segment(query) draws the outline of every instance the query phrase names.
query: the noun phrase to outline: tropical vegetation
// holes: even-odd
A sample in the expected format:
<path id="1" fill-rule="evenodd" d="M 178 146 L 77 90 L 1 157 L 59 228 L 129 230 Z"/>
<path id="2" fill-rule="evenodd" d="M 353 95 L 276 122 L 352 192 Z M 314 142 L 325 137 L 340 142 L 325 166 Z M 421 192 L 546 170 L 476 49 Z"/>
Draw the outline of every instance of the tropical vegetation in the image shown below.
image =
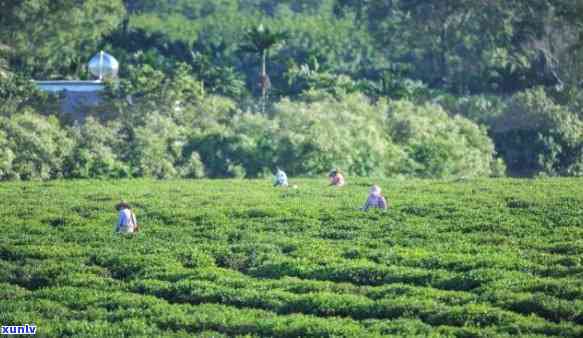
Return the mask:
<path id="1" fill-rule="evenodd" d="M 580 176 L 583 172 L 582 86 L 583 8 L 580 1 L 560 0 L 463 1 L 241 0 L 179 0 L 168 2 L 145 0 L 72 0 L 0 1 L 0 145 L 1 180 L 70 177 L 260 177 L 278 164 L 297 175 L 318 175 L 337 165 L 354 175 L 436 177 L 465 176 Z M 82 126 L 60 112 L 58 100 L 36 90 L 31 79 L 91 79 L 85 63 L 99 50 L 106 50 L 121 61 L 120 78 L 110 83 L 101 106 L 92 108 Z M 84 139 L 93 132 L 94 139 Z"/>

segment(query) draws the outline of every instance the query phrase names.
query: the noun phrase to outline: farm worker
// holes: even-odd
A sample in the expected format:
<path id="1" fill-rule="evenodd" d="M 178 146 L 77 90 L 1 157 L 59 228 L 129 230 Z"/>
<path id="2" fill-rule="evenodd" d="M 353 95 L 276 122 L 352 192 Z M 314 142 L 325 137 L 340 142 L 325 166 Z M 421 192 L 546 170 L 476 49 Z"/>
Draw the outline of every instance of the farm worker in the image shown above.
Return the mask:
<path id="1" fill-rule="evenodd" d="M 378 185 L 373 185 L 370 190 L 369 195 L 365 204 L 364 205 L 361 210 L 366 211 L 370 208 L 374 208 L 385 209 L 387 208 L 387 203 L 385 199 L 381 194 L 381 189 Z"/>
<path id="2" fill-rule="evenodd" d="M 328 176 L 330 180 L 330 185 L 333 186 L 337 186 L 339 187 L 344 185 L 345 183 L 344 177 L 338 169 L 334 169 Z"/>
<path id="3" fill-rule="evenodd" d="M 127 202 L 123 201 L 116 205 L 116 208 L 119 212 L 119 216 L 116 228 L 116 231 L 120 233 L 132 233 L 137 232 L 139 227 L 134 213 Z"/>
<path id="4" fill-rule="evenodd" d="M 288 185 L 287 175 L 286 175 L 284 171 L 283 171 L 279 168 L 277 168 L 277 172 L 276 173 L 274 182 L 274 186 L 280 186 L 287 187 Z"/>

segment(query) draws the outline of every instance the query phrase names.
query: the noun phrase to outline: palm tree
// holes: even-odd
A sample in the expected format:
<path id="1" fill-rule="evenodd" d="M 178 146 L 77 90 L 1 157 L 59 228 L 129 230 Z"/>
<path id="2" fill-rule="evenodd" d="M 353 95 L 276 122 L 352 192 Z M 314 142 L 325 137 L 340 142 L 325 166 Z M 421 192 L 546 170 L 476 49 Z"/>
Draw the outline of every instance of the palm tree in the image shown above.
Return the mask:
<path id="1" fill-rule="evenodd" d="M 269 50 L 284 41 L 288 35 L 286 32 L 280 32 L 272 31 L 261 24 L 259 26 L 248 29 L 245 33 L 245 41 L 241 48 L 242 51 L 246 52 L 255 53 L 259 55 L 261 59 L 261 70 L 259 84 L 262 96 L 262 108 L 264 113 L 267 96 L 267 93 L 270 87 L 270 80 L 267 73 L 266 64 Z"/>

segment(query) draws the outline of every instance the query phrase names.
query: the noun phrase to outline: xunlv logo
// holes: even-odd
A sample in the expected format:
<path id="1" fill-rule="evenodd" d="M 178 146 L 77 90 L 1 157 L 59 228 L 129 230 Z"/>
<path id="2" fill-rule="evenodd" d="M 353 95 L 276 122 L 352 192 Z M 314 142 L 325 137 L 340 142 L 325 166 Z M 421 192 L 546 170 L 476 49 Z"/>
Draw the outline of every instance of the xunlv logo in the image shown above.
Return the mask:
<path id="1" fill-rule="evenodd" d="M 35 335 L 36 333 L 36 327 L 35 325 L 31 325 L 25 324 L 27 325 L 15 326 L 2 326 L 1 330 L 1 334 L 4 335 L 10 334 L 13 335 Z"/>

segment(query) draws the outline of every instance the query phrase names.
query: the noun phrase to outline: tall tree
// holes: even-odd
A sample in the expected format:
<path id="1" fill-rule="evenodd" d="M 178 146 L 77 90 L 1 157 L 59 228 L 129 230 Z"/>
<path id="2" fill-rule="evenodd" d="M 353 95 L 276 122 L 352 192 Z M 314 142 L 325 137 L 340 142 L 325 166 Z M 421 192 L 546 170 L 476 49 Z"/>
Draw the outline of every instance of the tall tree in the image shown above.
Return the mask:
<path id="1" fill-rule="evenodd" d="M 270 80 L 267 71 L 267 61 L 269 50 L 281 43 L 287 38 L 287 33 L 283 32 L 273 31 L 261 23 L 259 26 L 248 29 L 245 34 L 245 42 L 241 47 L 242 51 L 259 54 L 261 61 L 261 68 L 259 80 L 259 86 L 261 90 L 263 109 L 264 111 L 267 98 L 267 93 L 270 88 Z"/>
<path id="2" fill-rule="evenodd" d="M 38 77 L 48 78 L 53 77 L 63 77 L 72 73 L 79 73 L 85 63 L 98 48 L 103 36 L 113 30 L 121 21 L 124 12 L 124 8 L 121 0 L 88 0 L 84 1 L 70 0 L 31 0 L 13 1 L 5 0 L 0 2 L 0 21 L 1 43 L 11 46 L 15 51 L 10 59 L 11 68 Z"/>
<path id="3" fill-rule="evenodd" d="M 430 1 L 408 0 L 370 0 L 366 1 L 338 0 L 336 11 L 344 15 L 349 12 L 355 13 L 356 22 L 367 26 L 370 33 L 376 40 L 376 48 L 383 50 L 393 62 L 408 65 L 408 76 L 424 81 L 434 87 L 458 94 L 488 92 L 512 92 L 539 85 L 559 84 L 559 64 L 566 65 L 560 58 L 574 56 L 567 49 L 581 32 L 581 2 L 566 0 L 534 0 L 530 1 L 512 0 L 452 0 Z M 578 73 L 568 70 L 568 74 Z"/>

